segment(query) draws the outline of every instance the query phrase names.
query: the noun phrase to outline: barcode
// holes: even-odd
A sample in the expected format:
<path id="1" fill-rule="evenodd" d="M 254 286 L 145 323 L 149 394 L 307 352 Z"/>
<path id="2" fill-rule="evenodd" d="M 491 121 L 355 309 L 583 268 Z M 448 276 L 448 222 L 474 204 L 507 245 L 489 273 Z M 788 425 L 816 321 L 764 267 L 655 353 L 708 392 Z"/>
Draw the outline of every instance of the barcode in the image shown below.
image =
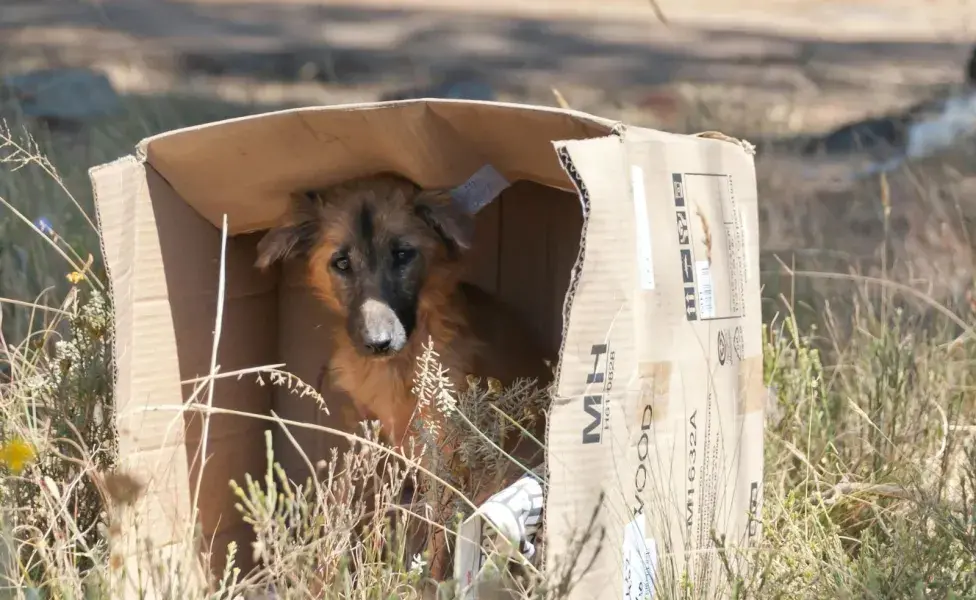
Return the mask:
<path id="1" fill-rule="evenodd" d="M 707 261 L 696 261 L 696 273 L 698 292 L 698 307 L 699 313 L 702 319 L 709 319 L 715 317 L 714 297 L 710 269 L 710 263 Z"/>

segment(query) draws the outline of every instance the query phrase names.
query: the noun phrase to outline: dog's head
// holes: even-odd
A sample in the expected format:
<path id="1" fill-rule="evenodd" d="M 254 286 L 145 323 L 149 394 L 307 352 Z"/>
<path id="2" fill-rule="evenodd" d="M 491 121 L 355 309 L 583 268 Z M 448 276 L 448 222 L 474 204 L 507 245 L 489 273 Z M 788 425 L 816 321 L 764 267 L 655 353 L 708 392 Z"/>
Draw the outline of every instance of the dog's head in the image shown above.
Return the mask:
<path id="1" fill-rule="evenodd" d="M 446 190 L 422 190 L 408 180 L 393 175 L 382 175 L 351 181 L 320 192 L 294 195 L 290 224 L 271 229 L 259 243 L 256 267 L 266 268 L 276 261 L 301 256 L 307 257 L 310 283 L 327 305 L 344 319 L 349 337 L 358 350 L 369 356 L 390 357 L 405 347 L 415 328 L 426 296 L 445 296 L 455 282 L 462 252 L 471 245 L 472 218 L 456 207 Z"/>

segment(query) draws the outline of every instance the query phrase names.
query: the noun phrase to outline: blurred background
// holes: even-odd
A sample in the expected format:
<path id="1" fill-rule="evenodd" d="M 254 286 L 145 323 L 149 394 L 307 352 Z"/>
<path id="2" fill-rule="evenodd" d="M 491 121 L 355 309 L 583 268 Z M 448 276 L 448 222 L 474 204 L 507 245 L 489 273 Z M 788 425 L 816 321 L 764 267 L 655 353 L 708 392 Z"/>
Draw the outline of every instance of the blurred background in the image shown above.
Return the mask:
<path id="1" fill-rule="evenodd" d="M 634 124 L 685 133 L 716 129 L 758 145 L 765 260 L 826 269 L 906 269 L 907 282 L 939 297 L 964 298 L 972 286 L 966 207 L 949 200 L 966 194 L 972 162 L 968 135 L 976 126 L 976 103 L 967 85 L 976 9 L 964 0 L 539 0 L 533 2 L 453 0 L 348 1 L 305 0 L 1 0 L 0 5 L 0 114 L 12 134 L 29 131 L 77 200 L 91 214 L 86 169 L 129 152 L 140 138 L 171 128 L 280 108 L 425 96 L 484 99 L 566 106 Z M 35 170 L 0 174 L 0 195 L 29 217 L 88 249 L 98 247 L 85 217 L 55 194 L 60 183 Z M 65 286 L 59 273 L 46 267 L 44 241 L 3 213 L 0 217 L 0 296 L 23 298 Z M 886 206 L 878 201 L 881 172 L 912 181 L 886 181 Z M 893 234 L 894 243 L 880 244 L 886 230 Z M 924 173 L 908 176 L 906 165 Z"/>

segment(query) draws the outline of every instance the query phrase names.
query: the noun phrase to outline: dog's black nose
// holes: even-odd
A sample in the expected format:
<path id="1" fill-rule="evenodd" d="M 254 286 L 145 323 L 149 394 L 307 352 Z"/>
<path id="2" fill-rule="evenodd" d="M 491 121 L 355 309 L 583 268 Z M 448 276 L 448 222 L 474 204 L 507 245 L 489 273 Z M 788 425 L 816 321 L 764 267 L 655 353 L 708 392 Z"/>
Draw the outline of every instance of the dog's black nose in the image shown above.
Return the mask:
<path id="1" fill-rule="evenodd" d="M 378 339 L 370 340 L 365 343 L 366 348 L 375 354 L 380 354 L 388 352 L 390 350 L 392 342 L 392 338 L 387 337 Z"/>

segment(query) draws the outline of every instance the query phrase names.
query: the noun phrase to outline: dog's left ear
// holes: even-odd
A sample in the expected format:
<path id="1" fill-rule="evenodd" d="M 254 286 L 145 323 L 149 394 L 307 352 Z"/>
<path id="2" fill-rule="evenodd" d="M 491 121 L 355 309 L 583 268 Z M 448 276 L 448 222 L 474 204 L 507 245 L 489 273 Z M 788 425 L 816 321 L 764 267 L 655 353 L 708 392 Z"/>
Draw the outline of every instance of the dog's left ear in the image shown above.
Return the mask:
<path id="1" fill-rule="evenodd" d="M 426 224 L 434 229 L 447 246 L 452 255 L 470 249 L 474 235 L 474 217 L 462 209 L 453 199 L 449 190 L 423 190 L 415 197 L 415 212 Z"/>
<path id="2" fill-rule="evenodd" d="M 307 254 L 314 246 L 318 233 L 317 196 L 312 192 L 302 194 L 293 194 L 291 200 L 291 217 L 292 223 L 270 229 L 257 244 L 257 259 L 254 266 L 264 271 L 276 262 Z"/>

